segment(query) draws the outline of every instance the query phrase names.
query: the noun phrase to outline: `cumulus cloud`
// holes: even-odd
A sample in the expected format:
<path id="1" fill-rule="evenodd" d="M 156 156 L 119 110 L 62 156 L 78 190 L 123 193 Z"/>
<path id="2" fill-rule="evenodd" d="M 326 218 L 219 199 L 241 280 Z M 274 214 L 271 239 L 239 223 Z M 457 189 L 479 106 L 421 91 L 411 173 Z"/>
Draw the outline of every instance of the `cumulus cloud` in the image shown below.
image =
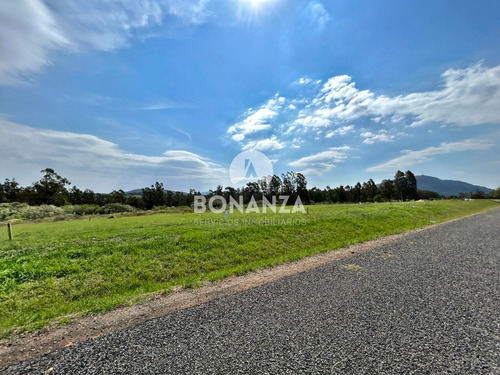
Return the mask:
<path id="1" fill-rule="evenodd" d="M 276 116 L 283 106 L 285 102 L 285 98 L 281 97 L 277 94 L 257 110 L 249 109 L 244 115 L 243 120 L 229 127 L 227 133 L 232 135 L 232 139 L 240 142 L 244 140 L 247 135 L 263 131 L 271 128 L 271 122 Z"/>
<path id="2" fill-rule="evenodd" d="M 241 148 L 244 150 L 251 150 L 251 149 L 259 151 L 269 151 L 281 149 L 287 145 L 283 142 L 279 141 L 275 134 L 270 137 L 271 138 L 252 141 L 250 141 Z"/>
<path id="3" fill-rule="evenodd" d="M 325 134 L 325 138 L 332 138 L 337 135 L 345 135 L 353 132 L 354 130 L 354 125 L 350 125 L 346 126 L 343 126 L 336 129 L 328 132 Z"/>
<path id="4" fill-rule="evenodd" d="M 5 162 L 0 168 L 0 174 L 6 176 L 17 166 L 34 165 L 40 168 L 57 165 L 70 170 L 81 170 L 92 174 L 96 179 L 100 178 L 104 181 L 120 180 L 120 175 L 124 178 L 135 176 L 139 178 L 148 175 L 160 175 L 169 180 L 185 180 L 186 185 L 194 179 L 201 181 L 214 181 L 224 179 L 228 173 L 225 169 L 207 158 L 185 150 L 169 150 L 158 156 L 153 156 L 130 153 L 123 150 L 116 144 L 102 139 L 93 135 L 34 128 L 0 119 L 0 155 Z"/>
<path id="5" fill-rule="evenodd" d="M 434 160 L 434 156 L 459 152 L 487 150 L 495 146 L 495 144 L 489 141 L 482 139 L 467 139 L 459 142 L 444 142 L 437 146 L 428 147 L 421 150 L 406 150 L 401 152 L 405 153 L 401 156 L 379 165 L 368 168 L 367 171 L 374 172 L 401 170 L 407 169 L 411 166 Z"/>
<path id="6" fill-rule="evenodd" d="M 308 174 L 320 175 L 329 171 L 334 168 L 335 168 L 336 164 L 344 162 L 347 158 L 347 152 L 351 148 L 347 146 L 343 146 L 341 147 L 333 147 L 321 152 L 309 156 L 303 157 L 288 164 L 293 167 L 301 168 L 300 172 L 307 175 Z"/>
<path id="7" fill-rule="evenodd" d="M 350 76 L 344 75 L 330 78 L 323 86 L 319 94 L 313 101 L 316 116 L 325 118 L 334 121 L 351 121 L 365 117 L 372 118 L 376 123 L 385 118 L 392 123 L 401 123 L 408 117 L 410 125 L 417 126 L 432 123 L 442 123 L 461 126 L 468 126 L 489 123 L 500 123 L 500 107 L 496 104 L 500 102 L 500 66 L 488 68 L 478 64 L 465 69 L 450 69 L 442 74 L 443 83 L 441 88 L 433 91 L 414 93 L 392 97 L 376 94 L 368 90 L 359 90 Z"/>
<path id="8" fill-rule="evenodd" d="M 349 75 L 334 76 L 324 82 L 314 81 L 310 78 L 302 78 L 293 82 L 294 93 L 288 97 L 275 96 L 256 110 L 251 109 L 245 113 L 243 120 L 229 127 L 228 133 L 244 147 L 251 148 L 259 142 L 268 139 L 271 134 L 275 135 L 278 142 L 295 148 L 297 144 L 293 139 L 302 139 L 304 145 L 352 133 L 356 127 L 361 129 L 359 134 L 364 144 L 370 144 L 396 141 L 407 134 L 399 129 L 426 125 L 463 127 L 490 123 L 500 125 L 500 66 L 488 67 L 477 64 L 465 69 L 449 69 L 441 75 L 441 84 L 436 90 L 393 96 L 379 95 L 367 89 L 360 90 Z"/>
<path id="9" fill-rule="evenodd" d="M 309 116 L 300 117 L 295 120 L 294 124 L 312 128 L 327 127 L 331 125 L 332 123 L 333 122 L 328 119 L 323 117 L 309 115 Z"/>
<path id="10" fill-rule="evenodd" d="M 381 130 L 377 133 L 375 133 L 368 131 L 363 132 L 359 135 L 364 138 L 363 143 L 368 144 L 373 144 L 377 142 L 392 142 L 397 138 L 393 135 L 388 134 L 387 130 Z"/>

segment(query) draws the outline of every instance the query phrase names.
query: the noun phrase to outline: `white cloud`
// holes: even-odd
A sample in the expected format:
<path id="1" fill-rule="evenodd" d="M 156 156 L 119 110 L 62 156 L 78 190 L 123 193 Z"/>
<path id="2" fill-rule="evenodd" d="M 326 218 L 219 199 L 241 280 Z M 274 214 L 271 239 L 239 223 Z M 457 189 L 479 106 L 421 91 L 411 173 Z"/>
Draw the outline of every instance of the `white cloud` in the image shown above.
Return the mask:
<path id="1" fill-rule="evenodd" d="M 284 148 L 287 145 L 277 139 L 276 135 L 272 135 L 271 138 L 265 139 L 260 140 L 250 141 L 243 146 L 242 150 L 251 150 L 251 149 L 259 151 L 269 151 L 276 150 Z"/>
<path id="2" fill-rule="evenodd" d="M 326 127 L 330 126 L 332 122 L 329 120 L 323 117 L 313 116 L 304 116 L 306 117 L 297 118 L 294 123 L 296 125 L 313 128 Z"/>
<path id="3" fill-rule="evenodd" d="M 343 146 L 341 147 L 333 147 L 321 152 L 309 156 L 303 157 L 295 161 L 289 163 L 290 166 L 298 168 L 302 168 L 301 173 L 306 174 L 313 174 L 320 175 L 329 171 L 335 167 L 339 163 L 344 162 L 347 158 L 347 152 L 351 149 L 347 146 Z"/>
<path id="4" fill-rule="evenodd" d="M 331 19 L 330 15 L 321 2 L 315 0 L 309 3 L 306 9 L 311 21 L 317 28 L 321 30 Z"/>
<path id="5" fill-rule="evenodd" d="M 332 77 L 322 84 L 312 84 L 310 78 L 302 78 L 295 81 L 297 93 L 293 96 L 286 98 L 276 95 L 257 110 L 249 110 L 242 121 L 228 128 L 228 133 L 245 148 L 245 143 L 252 142 L 250 147 L 274 134 L 281 143 L 293 148 L 298 146 L 291 139 L 301 138 L 304 147 L 315 144 L 323 139 L 349 134 L 357 127 L 362 128 L 360 135 L 364 144 L 373 144 L 379 142 L 391 142 L 409 134 L 394 130 L 405 126 L 431 124 L 442 127 L 470 126 L 487 123 L 500 124 L 500 66 L 488 68 L 479 64 L 462 70 L 448 70 L 442 74 L 443 83 L 437 90 L 396 96 L 378 95 L 369 90 L 359 90 L 351 77 L 344 75 Z M 323 131 L 319 136 L 318 129 Z"/>
<path id="6" fill-rule="evenodd" d="M 35 73 L 50 63 L 49 55 L 52 50 L 64 47 L 68 47 L 70 43 L 61 30 L 52 13 L 41 0 L 18 0 L 14 1 L 0 1 L 0 84 L 13 84 L 17 83 L 30 74 Z"/>
<path id="7" fill-rule="evenodd" d="M 158 101 L 142 107 L 139 109 L 146 110 L 160 110 L 177 109 L 188 108 L 189 106 L 169 100 L 168 99 L 166 100 Z"/>
<path id="8" fill-rule="evenodd" d="M 486 150 L 495 146 L 495 144 L 483 139 L 467 139 L 459 142 L 444 142 L 437 146 L 429 147 L 418 151 L 409 150 L 401 151 L 405 154 L 401 156 L 379 165 L 368 168 L 367 171 L 373 172 L 401 170 L 407 169 L 411 166 L 427 162 L 433 160 L 434 156 L 459 152 L 475 150 Z"/>
<path id="9" fill-rule="evenodd" d="M 249 109 L 244 115 L 244 119 L 228 128 L 227 133 L 232 135 L 232 139 L 239 142 L 244 141 L 247 135 L 271 129 L 271 122 L 283 107 L 285 103 L 285 98 L 276 94 L 273 98 L 269 99 L 266 103 L 257 110 Z"/>
<path id="10" fill-rule="evenodd" d="M 368 144 L 373 144 L 377 142 L 391 142 L 395 141 L 396 137 L 393 135 L 387 134 L 389 133 L 385 130 L 381 130 L 377 133 L 374 133 L 369 131 L 363 132 L 360 135 L 364 138 L 363 143 Z"/>
<path id="11" fill-rule="evenodd" d="M 15 84 L 26 80 L 32 74 L 38 72 L 53 61 L 52 55 L 55 50 L 83 51 L 89 49 L 108 51 L 128 46 L 133 40 L 142 40 L 152 37 L 173 35 L 184 27 L 203 24 L 210 21 L 219 22 L 217 14 L 210 9 L 219 5 L 207 0 L 116 0 L 112 1 L 90 0 L 83 1 L 77 0 L 17 0 L 0 2 L 0 84 Z M 231 12 L 221 12 L 227 17 L 232 18 Z M 225 7 L 232 9 L 229 5 Z"/>
<path id="12" fill-rule="evenodd" d="M 115 184 L 119 181 L 129 182 L 130 176 L 135 176 L 143 185 L 148 183 L 143 176 L 163 176 L 164 179 L 181 181 L 187 186 L 195 180 L 200 182 L 219 181 L 226 178 L 227 171 L 219 165 L 202 156 L 183 150 L 169 150 L 158 156 L 153 156 L 130 153 L 123 150 L 116 144 L 92 135 L 33 128 L 0 119 L 0 156 L 5 162 L 0 165 L 0 174 L 6 176 L 18 167 L 37 166 L 33 170 L 37 171 L 48 166 L 57 166 L 70 171 L 82 171 L 93 176 L 100 186 L 105 188 L 106 184 Z M 88 182 L 83 180 L 83 185 Z"/>
<path id="13" fill-rule="evenodd" d="M 316 108 L 314 115 L 334 121 L 352 121 L 366 116 L 377 122 L 386 117 L 390 122 L 401 123 L 409 116 L 411 125 L 415 126 L 433 123 L 442 123 L 461 126 L 468 126 L 489 123 L 500 123 L 500 66 L 486 68 L 478 64 L 464 70 L 452 69 L 448 70 L 442 74 L 443 86 L 438 90 L 391 97 L 383 95 L 378 96 L 368 90 L 358 90 L 350 77 L 346 75 L 330 78 L 323 86 L 319 94 L 312 102 Z"/>
<path id="14" fill-rule="evenodd" d="M 307 77 L 302 77 L 300 78 L 294 82 L 293 83 L 297 85 L 306 85 L 312 82 L 312 79 L 311 79 Z"/>
<path id="15" fill-rule="evenodd" d="M 332 131 L 330 131 L 325 134 L 325 138 L 331 138 L 335 136 L 336 135 L 345 135 L 350 133 L 353 132 L 354 128 L 354 126 L 353 125 L 349 125 L 347 126 L 343 126 L 336 129 Z"/>
<path id="16" fill-rule="evenodd" d="M 242 121 L 232 126 L 228 129 L 228 133 L 232 135 L 233 140 L 238 141 L 243 141 L 246 135 L 253 133 L 259 132 L 271 128 L 269 121 L 278 114 L 276 112 L 266 108 L 262 108 L 250 114 Z"/>

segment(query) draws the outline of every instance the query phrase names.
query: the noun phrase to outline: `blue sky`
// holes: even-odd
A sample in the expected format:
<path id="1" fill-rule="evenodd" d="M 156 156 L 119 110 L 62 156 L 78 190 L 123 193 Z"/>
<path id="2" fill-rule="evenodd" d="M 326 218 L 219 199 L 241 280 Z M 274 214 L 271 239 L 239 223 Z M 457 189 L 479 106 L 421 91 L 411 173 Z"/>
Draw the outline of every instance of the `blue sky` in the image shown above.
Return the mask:
<path id="1" fill-rule="evenodd" d="M 413 1 L 159 0 L 135 1 L 20 0 L 0 2 L 0 179 L 15 177 L 23 186 L 40 179 L 40 170 L 51 166 L 77 186 L 103 192 L 144 187 L 160 180 L 168 189 L 187 190 L 192 187 L 204 191 L 221 184 L 230 185 L 228 170 L 232 159 L 243 150 L 259 150 L 271 159 L 277 175 L 290 170 L 305 173 L 310 187 L 336 186 L 392 177 L 398 169 L 449 179 L 462 180 L 494 188 L 500 186 L 500 23 L 499 1 Z"/>

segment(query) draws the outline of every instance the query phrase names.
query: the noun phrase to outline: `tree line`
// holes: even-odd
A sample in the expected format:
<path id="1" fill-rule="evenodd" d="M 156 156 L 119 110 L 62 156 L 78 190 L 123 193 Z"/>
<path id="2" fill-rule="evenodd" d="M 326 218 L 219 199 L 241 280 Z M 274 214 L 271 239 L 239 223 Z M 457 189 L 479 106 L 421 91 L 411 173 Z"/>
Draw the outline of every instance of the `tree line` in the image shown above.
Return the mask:
<path id="1" fill-rule="evenodd" d="M 228 200 L 230 196 L 236 199 L 243 196 L 243 202 L 248 203 L 253 196 L 255 200 L 260 200 L 263 196 L 269 199 L 273 196 L 286 195 L 291 196 L 289 202 L 294 202 L 298 196 L 304 204 L 325 203 L 356 203 L 360 202 L 405 201 L 421 198 L 425 199 L 440 198 L 436 192 L 418 190 L 416 178 L 410 170 L 405 172 L 397 171 L 393 179 L 385 179 L 378 185 L 371 179 L 362 183 L 358 182 L 353 186 L 347 185 L 334 188 L 328 187 L 321 189 L 315 187 L 308 189 L 306 177 L 302 174 L 291 171 L 283 174 L 264 177 L 255 182 L 250 182 L 241 188 L 218 185 L 214 190 L 210 190 L 206 197 L 218 195 Z M 202 195 L 198 190 L 190 189 L 188 193 L 165 190 L 163 183 L 158 182 L 141 190 L 141 194 L 131 195 L 122 190 L 115 190 L 108 194 L 96 193 L 89 189 L 81 190 L 75 186 L 71 187 L 71 182 L 58 174 L 51 168 L 47 168 L 41 171 L 43 175 L 41 179 L 30 186 L 22 187 L 14 180 L 5 179 L 4 184 L 0 183 L 0 203 L 17 202 L 33 205 L 53 205 L 57 206 L 72 205 L 96 205 L 101 207 L 112 204 L 119 205 L 125 205 L 139 209 L 150 209 L 163 206 L 191 206 L 195 195 Z M 490 196 L 500 198 L 500 188 Z M 475 198 L 483 198 L 488 197 L 483 195 Z"/>

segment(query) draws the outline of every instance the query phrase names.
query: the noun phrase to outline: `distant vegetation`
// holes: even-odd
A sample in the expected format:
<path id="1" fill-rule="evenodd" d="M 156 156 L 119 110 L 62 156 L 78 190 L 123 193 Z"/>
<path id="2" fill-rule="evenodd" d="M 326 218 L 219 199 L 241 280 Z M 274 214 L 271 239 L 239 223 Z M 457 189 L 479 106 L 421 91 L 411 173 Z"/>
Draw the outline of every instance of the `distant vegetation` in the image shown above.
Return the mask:
<path id="1" fill-rule="evenodd" d="M 148 187 L 133 192 L 141 194 L 131 194 L 121 190 L 115 190 L 108 194 L 96 193 L 89 189 L 82 190 L 75 186 L 70 187 L 70 181 L 49 167 L 41 171 L 44 177 L 30 186 L 22 187 L 14 180 L 5 179 L 4 184 L 0 183 L 0 221 L 15 219 L 26 219 L 31 220 L 51 217 L 63 219 L 77 216 L 134 212 L 141 210 L 164 209 L 171 207 L 188 207 L 192 205 L 194 196 L 202 194 L 193 189 L 186 193 L 165 190 L 163 183 L 158 182 Z M 325 189 L 307 188 L 307 179 L 303 174 L 292 172 L 262 178 L 256 182 L 249 183 L 243 188 L 224 187 L 219 185 L 206 196 L 220 195 L 228 200 L 230 196 L 236 199 L 241 196 L 246 204 L 253 198 L 258 201 L 264 196 L 268 198 L 274 195 L 288 195 L 292 197 L 288 202 L 294 202 L 296 197 L 300 197 L 304 204 L 333 203 L 382 202 L 441 198 L 439 194 L 430 190 L 418 190 L 417 179 L 409 169 L 404 173 L 398 170 L 393 179 L 385 179 L 378 185 L 371 179 L 366 182 L 332 188 L 328 185 Z M 460 197 L 481 198 L 500 198 L 500 188 L 487 195 L 484 191 L 464 192 Z"/>

